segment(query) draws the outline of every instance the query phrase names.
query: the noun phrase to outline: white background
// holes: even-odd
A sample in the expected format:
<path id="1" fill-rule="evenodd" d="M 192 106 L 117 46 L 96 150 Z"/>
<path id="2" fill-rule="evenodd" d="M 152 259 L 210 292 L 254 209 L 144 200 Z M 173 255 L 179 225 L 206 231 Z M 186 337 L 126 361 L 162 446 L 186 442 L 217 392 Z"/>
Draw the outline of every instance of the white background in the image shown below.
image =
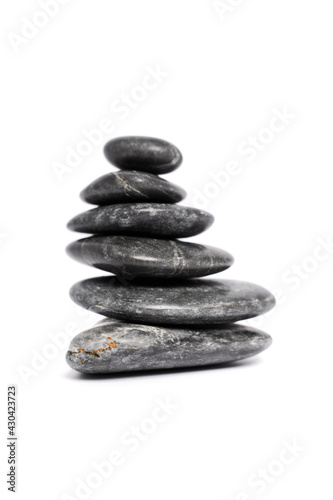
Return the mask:
<path id="1" fill-rule="evenodd" d="M 154 499 L 185 498 L 222 500 L 328 498 L 331 490 L 332 408 L 330 401 L 332 373 L 332 248 L 323 244 L 332 238 L 332 21 L 333 9 L 330 0 L 249 0 L 224 2 L 229 8 L 225 15 L 208 0 L 135 1 L 73 0 L 61 6 L 52 19 L 39 16 L 39 2 L 18 0 L 1 4 L 2 65 L 1 120 L 1 204 L 0 223 L 2 376 L 1 405 L 1 480 L 4 493 L 7 468 L 6 433 L 6 383 L 18 383 L 18 499 L 78 499 L 75 489 L 79 479 L 85 481 L 95 471 L 93 463 L 105 461 L 113 450 L 120 450 L 124 462 L 85 498 L 126 500 L 137 498 Z M 90 207 L 79 200 L 79 192 L 92 180 L 113 169 L 103 157 L 102 145 L 113 137 L 132 134 L 157 136 L 175 143 L 184 155 L 183 166 L 165 178 L 186 188 L 189 197 L 182 203 L 202 207 L 216 215 L 214 227 L 192 240 L 222 247 L 234 254 L 236 264 L 222 276 L 252 281 L 272 290 L 279 298 L 277 307 L 269 316 L 251 324 L 271 333 L 274 341 L 270 349 L 257 357 L 229 368 L 87 380 L 67 367 L 64 357 L 70 338 L 99 319 L 98 315 L 81 315 L 68 297 L 68 290 L 75 281 L 103 273 L 69 260 L 63 248 L 77 236 L 64 227 L 72 216 Z M 83 132 L 98 128 L 105 117 L 113 121 L 114 126 L 76 167 L 57 176 L 53 162 L 65 163 L 66 152 L 85 139 Z M 158 399 L 168 398 L 178 408 L 132 452 L 120 436 L 152 416 Z M 280 132 L 265 132 L 277 110 L 293 116 Z M 237 161 L 238 169 L 221 188 L 212 182 L 211 175 L 225 172 L 229 161 Z M 165 74 L 152 91 L 139 90 L 150 67 Z M 259 133 L 260 151 L 245 154 L 238 147 Z M 46 25 L 30 32 L 30 39 L 20 39 L 27 18 Z M 282 464 L 286 444 L 295 441 L 301 450 Z M 118 110 L 125 93 L 132 96 L 133 109 Z M 247 483 L 262 474 L 261 467 L 269 473 L 258 488 Z M 58 333 L 64 344 L 60 349 L 51 338 Z"/>

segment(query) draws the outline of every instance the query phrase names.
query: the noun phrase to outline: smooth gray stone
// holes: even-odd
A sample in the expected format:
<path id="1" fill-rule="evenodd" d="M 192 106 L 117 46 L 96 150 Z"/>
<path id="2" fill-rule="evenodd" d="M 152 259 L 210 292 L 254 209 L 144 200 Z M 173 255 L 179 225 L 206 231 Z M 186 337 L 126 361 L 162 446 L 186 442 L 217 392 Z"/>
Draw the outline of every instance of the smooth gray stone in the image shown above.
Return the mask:
<path id="1" fill-rule="evenodd" d="M 171 280 L 141 280 L 131 283 L 122 283 L 115 277 L 100 277 L 77 282 L 70 290 L 71 297 L 75 303 L 91 311 L 107 316 L 123 320 L 148 324 L 157 324 L 200 325 L 229 323 L 257 316 L 270 310 L 275 305 L 275 300 L 272 294 L 260 286 L 242 281 L 209 279 Z"/>
<path id="2" fill-rule="evenodd" d="M 137 170 L 147 172 L 154 174 L 164 174 L 175 170 L 182 163 L 182 156 L 179 150 L 174 145 L 164 140 L 150 137 L 130 136 L 125 137 L 120 137 L 112 140 L 107 143 L 104 148 L 104 153 L 107 159 L 114 165 L 123 170 Z"/>
<path id="3" fill-rule="evenodd" d="M 232 265 L 233 257 L 226 251 L 208 246 L 175 240 L 170 240 L 124 236 L 94 236 L 71 243 L 66 249 L 70 256 L 78 261 L 112 273 L 123 279 L 131 280 L 135 278 L 184 278 L 205 276 L 223 271 Z"/>
<path id="4" fill-rule="evenodd" d="M 176 238 L 188 237 L 196 235 L 207 229 L 214 222 L 214 217 L 207 212 L 194 208 L 179 205 L 161 204 L 154 203 L 150 204 L 146 203 L 138 204 L 122 204 L 110 205 L 103 207 L 98 207 L 80 214 L 73 218 L 68 224 L 68 228 L 75 231 L 97 234 L 107 234 L 150 235 L 159 237 Z"/>
<path id="5" fill-rule="evenodd" d="M 81 198 L 88 203 L 99 205 L 106 205 L 122 203 L 142 202 L 171 203 L 176 203 L 182 200 L 186 197 L 186 192 L 182 188 L 155 175 L 143 172 L 131 171 L 109 173 L 97 179 L 87 186 L 81 193 Z"/>
<path id="6" fill-rule="evenodd" d="M 234 324 L 211 328 L 177 328 L 113 322 L 105 321 L 90 329 L 77 335 L 71 342 L 66 357 L 67 362 L 71 368 L 82 373 L 95 374 L 127 372 L 145 370 L 194 367 L 224 363 L 240 360 L 257 354 L 269 347 L 272 341 L 269 335 L 259 330 L 239 324 Z"/>

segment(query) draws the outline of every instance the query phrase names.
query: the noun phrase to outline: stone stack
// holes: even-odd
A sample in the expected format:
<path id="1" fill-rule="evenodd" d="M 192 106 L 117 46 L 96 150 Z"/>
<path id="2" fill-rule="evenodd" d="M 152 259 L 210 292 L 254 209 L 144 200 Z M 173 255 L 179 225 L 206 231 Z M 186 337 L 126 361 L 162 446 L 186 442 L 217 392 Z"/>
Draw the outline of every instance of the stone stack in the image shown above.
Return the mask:
<path id="1" fill-rule="evenodd" d="M 257 354 L 269 346 L 272 338 L 265 333 L 235 322 L 265 313 L 275 305 L 274 297 L 264 288 L 242 281 L 202 278 L 227 269 L 233 262 L 233 257 L 226 251 L 214 247 L 178 240 L 200 234 L 213 223 L 213 216 L 205 211 L 176 204 L 187 196 L 183 189 L 158 176 L 176 170 L 182 162 L 182 155 L 175 146 L 163 140 L 144 137 L 125 137 L 112 140 L 106 144 L 104 151 L 107 159 L 120 170 L 105 175 L 91 183 L 81 194 L 82 200 L 99 206 L 74 217 L 68 224 L 69 229 L 94 235 L 69 244 L 67 248 L 69 255 L 79 261 L 113 274 L 82 281 L 72 287 L 70 294 L 74 302 L 87 309 L 108 317 L 94 327 L 78 335 L 72 340 L 67 355 L 67 362 L 73 369 L 86 373 L 111 373 L 142 370 L 201 366 L 234 361 Z"/>

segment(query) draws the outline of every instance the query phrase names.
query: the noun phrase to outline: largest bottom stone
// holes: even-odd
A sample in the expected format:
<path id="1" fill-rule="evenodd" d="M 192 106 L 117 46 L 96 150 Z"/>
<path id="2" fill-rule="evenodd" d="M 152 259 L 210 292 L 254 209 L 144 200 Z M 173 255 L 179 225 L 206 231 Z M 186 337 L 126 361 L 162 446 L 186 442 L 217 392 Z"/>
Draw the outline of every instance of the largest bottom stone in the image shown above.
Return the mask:
<path id="1" fill-rule="evenodd" d="M 211 328 L 178 328 L 124 323 L 116 320 L 106 319 L 94 327 L 77 335 L 71 342 L 66 358 L 71 368 L 80 372 L 92 374 L 112 373 L 145 370 L 193 367 L 223 363 L 235 361 L 255 355 L 266 349 L 271 343 L 271 337 L 266 333 L 244 325 L 234 324 Z"/>

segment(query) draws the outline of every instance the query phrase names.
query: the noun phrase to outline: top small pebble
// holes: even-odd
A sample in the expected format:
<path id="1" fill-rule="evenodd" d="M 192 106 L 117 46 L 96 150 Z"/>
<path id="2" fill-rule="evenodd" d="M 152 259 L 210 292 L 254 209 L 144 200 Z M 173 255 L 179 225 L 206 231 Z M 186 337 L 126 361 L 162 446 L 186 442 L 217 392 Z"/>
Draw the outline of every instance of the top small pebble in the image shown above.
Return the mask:
<path id="1" fill-rule="evenodd" d="M 120 169 L 125 170 L 133 170 L 145 172 L 158 175 L 168 173 L 179 167 L 182 161 L 182 156 L 179 150 L 172 144 L 164 140 L 155 138 L 135 136 L 129 136 L 125 137 L 120 137 L 107 142 L 104 148 L 104 153 L 107 159 L 114 165 Z"/>

